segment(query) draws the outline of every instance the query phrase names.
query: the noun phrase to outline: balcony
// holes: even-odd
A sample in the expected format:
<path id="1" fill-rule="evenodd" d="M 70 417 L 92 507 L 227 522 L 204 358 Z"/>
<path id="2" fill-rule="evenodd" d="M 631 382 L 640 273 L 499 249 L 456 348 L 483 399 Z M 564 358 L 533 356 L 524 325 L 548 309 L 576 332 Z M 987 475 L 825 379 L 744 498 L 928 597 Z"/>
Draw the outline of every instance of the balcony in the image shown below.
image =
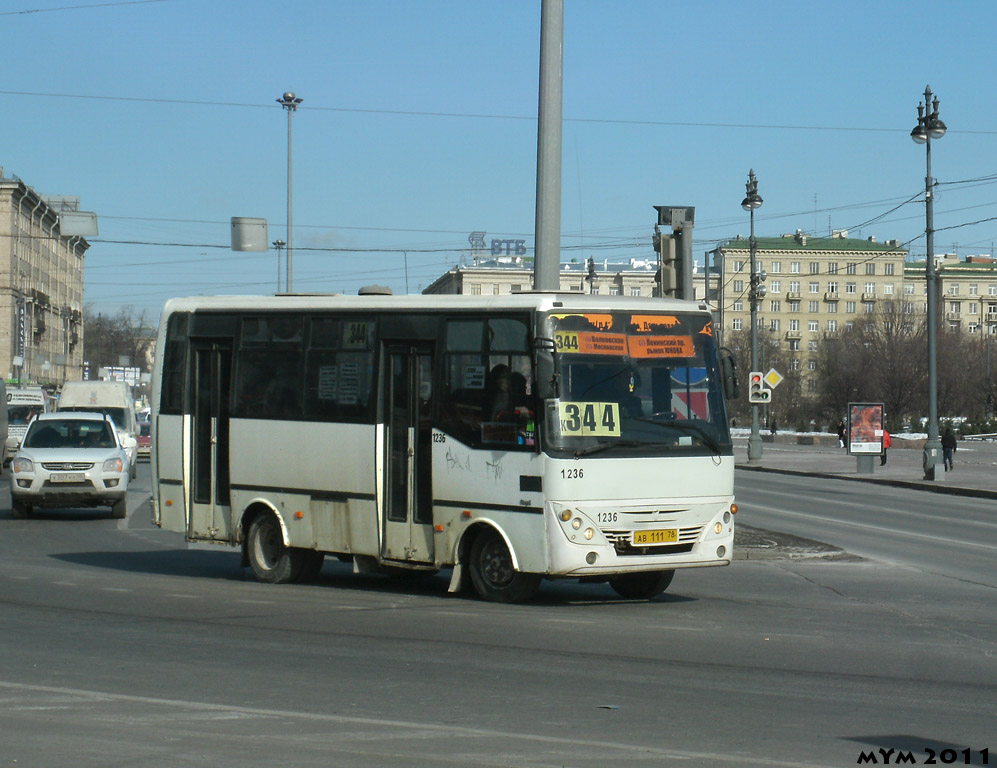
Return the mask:
<path id="1" fill-rule="evenodd" d="M 861 301 L 877 301 L 877 294 L 873 292 L 874 293 L 863 293 L 861 297 Z"/>
<path id="2" fill-rule="evenodd" d="M 801 293 L 798 291 L 789 291 L 786 295 L 787 300 L 789 299 L 793 299 L 797 300 L 801 299 Z"/>
<path id="3" fill-rule="evenodd" d="M 956 321 L 956 322 L 960 321 L 962 317 L 960 312 L 948 311 L 950 312 L 946 312 L 945 317 L 947 321 Z"/>
<path id="4" fill-rule="evenodd" d="M 840 297 L 838 292 L 826 292 L 824 295 L 824 301 L 838 301 Z"/>
<path id="5" fill-rule="evenodd" d="M 802 332 L 798 331 L 787 331 L 784 337 L 788 340 L 798 340 L 802 339 Z"/>

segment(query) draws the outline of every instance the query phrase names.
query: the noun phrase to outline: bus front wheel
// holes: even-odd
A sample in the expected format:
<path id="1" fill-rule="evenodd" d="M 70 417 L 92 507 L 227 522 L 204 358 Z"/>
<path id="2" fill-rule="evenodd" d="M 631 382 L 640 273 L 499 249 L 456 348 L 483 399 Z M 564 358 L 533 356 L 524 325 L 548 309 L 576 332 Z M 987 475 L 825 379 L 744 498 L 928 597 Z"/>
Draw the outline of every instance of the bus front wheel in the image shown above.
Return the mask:
<path id="1" fill-rule="evenodd" d="M 674 577 L 674 570 L 635 573 L 616 576 L 609 579 L 610 586 L 622 597 L 629 599 L 652 599 L 666 590 Z"/>
<path id="2" fill-rule="evenodd" d="M 515 570 L 512 557 L 502 537 L 493 531 L 484 531 L 475 539 L 471 548 L 469 564 L 471 579 L 475 589 L 482 598 L 489 601 L 511 603 L 525 601 L 533 597 L 539 588 L 541 578 L 539 574 L 523 573 Z"/>
<path id="3" fill-rule="evenodd" d="M 300 570 L 301 551 L 285 546 L 280 524 L 272 514 L 261 514 L 254 519 L 250 526 L 247 539 L 247 551 L 249 563 L 257 580 L 266 583 L 286 583 L 294 580 Z"/>

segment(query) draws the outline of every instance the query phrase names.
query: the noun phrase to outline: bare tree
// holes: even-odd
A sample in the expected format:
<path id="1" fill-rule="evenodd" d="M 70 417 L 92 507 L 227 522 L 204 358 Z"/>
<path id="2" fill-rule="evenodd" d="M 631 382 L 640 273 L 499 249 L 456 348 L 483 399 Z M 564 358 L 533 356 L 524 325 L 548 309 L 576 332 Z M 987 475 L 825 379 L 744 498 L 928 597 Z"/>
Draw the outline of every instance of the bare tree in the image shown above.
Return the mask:
<path id="1" fill-rule="evenodd" d="M 84 358 L 89 364 L 93 377 L 100 368 L 123 366 L 148 370 L 148 362 L 154 341 L 154 331 L 150 328 L 144 311 L 136 314 L 133 306 L 122 307 L 117 315 L 94 314 L 92 306 L 85 306 L 83 313 L 83 348 Z"/>

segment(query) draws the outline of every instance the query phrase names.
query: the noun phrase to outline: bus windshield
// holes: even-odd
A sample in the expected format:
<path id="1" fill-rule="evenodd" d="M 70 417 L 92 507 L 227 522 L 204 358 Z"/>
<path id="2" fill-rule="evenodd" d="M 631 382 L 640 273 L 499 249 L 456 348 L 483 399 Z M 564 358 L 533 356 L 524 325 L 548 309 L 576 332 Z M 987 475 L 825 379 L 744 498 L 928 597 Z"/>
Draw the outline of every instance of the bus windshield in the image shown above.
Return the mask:
<path id="1" fill-rule="evenodd" d="M 611 312 L 549 313 L 544 335 L 553 340 L 559 364 L 559 397 L 548 401 L 544 447 L 551 453 L 576 456 L 635 452 L 730 455 L 732 451 L 711 320 L 707 315 Z"/>

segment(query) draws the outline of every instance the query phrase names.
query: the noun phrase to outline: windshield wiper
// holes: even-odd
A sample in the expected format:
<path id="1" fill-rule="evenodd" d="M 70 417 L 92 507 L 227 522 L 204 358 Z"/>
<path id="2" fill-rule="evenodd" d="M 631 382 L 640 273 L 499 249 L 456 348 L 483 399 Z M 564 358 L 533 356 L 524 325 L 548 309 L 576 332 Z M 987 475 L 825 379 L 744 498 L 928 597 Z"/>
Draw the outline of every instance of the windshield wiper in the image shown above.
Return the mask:
<path id="1" fill-rule="evenodd" d="M 721 452 L 720 446 L 713 436 L 708 433 L 704 428 L 696 424 L 685 421 L 675 420 L 659 420 L 641 417 L 638 417 L 633 420 L 654 424 L 659 426 L 675 428 L 698 437 L 703 443 L 719 456 Z"/>
<path id="2" fill-rule="evenodd" d="M 577 449 L 574 453 L 574 458 L 579 458 L 583 456 L 587 456 L 602 452 L 613 448 L 622 447 L 636 447 L 648 444 L 639 441 L 631 440 L 621 440 L 614 442 L 604 442 L 587 448 Z"/>

